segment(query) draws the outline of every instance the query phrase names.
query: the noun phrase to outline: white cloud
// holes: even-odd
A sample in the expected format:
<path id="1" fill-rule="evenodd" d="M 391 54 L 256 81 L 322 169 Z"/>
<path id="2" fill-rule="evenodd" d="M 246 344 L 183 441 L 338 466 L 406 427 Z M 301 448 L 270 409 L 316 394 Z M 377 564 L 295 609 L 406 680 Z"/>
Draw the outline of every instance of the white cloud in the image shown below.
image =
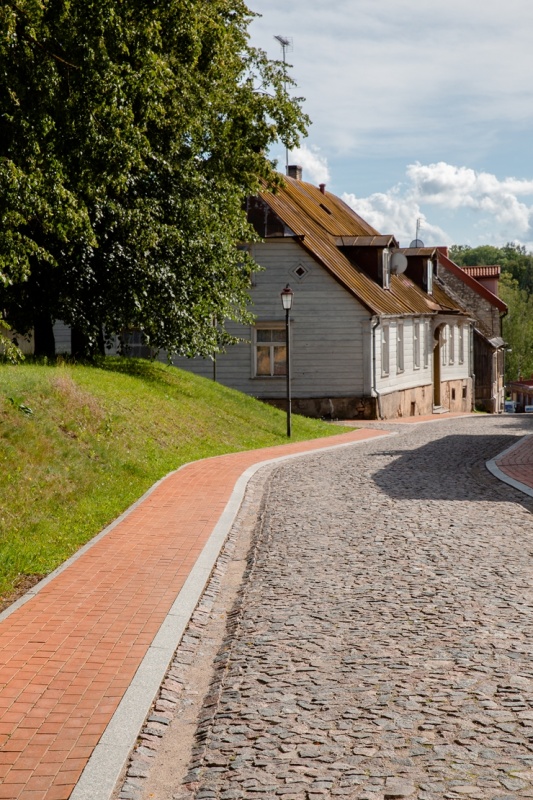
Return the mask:
<path id="1" fill-rule="evenodd" d="M 385 192 L 359 198 L 355 194 L 345 193 L 342 198 L 371 224 L 383 233 L 392 233 L 404 243 L 415 237 L 417 219 L 421 220 L 420 236 L 427 245 L 450 243 L 451 238 L 441 226 L 432 221 L 436 209 L 453 215 L 466 214 L 470 227 L 463 243 L 477 244 L 482 243 L 503 244 L 508 241 L 516 241 L 530 246 L 529 240 L 533 237 L 533 181 L 513 178 L 498 179 L 495 175 L 441 162 L 425 165 L 418 163 L 408 165 L 406 172 L 406 182 L 398 184 Z"/>
<path id="2" fill-rule="evenodd" d="M 397 186 L 385 193 L 375 193 L 365 198 L 358 198 L 355 194 L 344 193 L 342 199 L 362 217 L 380 232 L 394 235 L 399 241 L 401 246 L 407 246 L 415 239 L 417 232 L 417 221 L 419 221 L 419 238 L 423 240 L 426 245 L 438 244 L 442 245 L 448 241 L 449 237 L 441 227 L 429 221 L 413 194 L 407 191 L 403 191 L 401 186 Z"/>
<path id="3" fill-rule="evenodd" d="M 303 179 L 308 182 L 317 184 L 324 183 L 328 183 L 330 179 L 330 175 L 327 163 L 327 158 L 322 155 L 318 147 L 302 145 L 302 147 L 296 148 L 290 152 L 290 163 L 302 166 L 303 170 Z"/>
<path id="4" fill-rule="evenodd" d="M 484 0 L 401 0 L 357 0 L 338 0 L 333 5 L 317 0 L 250 0 L 250 7 L 264 16 L 251 24 L 251 42 L 265 49 L 271 58 L 281 58 L 281 49 L 273 37 L 279 34 L 293 38 L 293 50 L 286 55 L 297 85 L 293 93 L 307 97 L 304 108 L 314 122 L 310 131 L 315 147 L 302 148 L 318 158 L 318 164 L 305 163 L 304 180 L 328 183 L 376 227 L 409 243 L 415 236 L 417 218 L 422 219 L 421 238 L 428 244 L 465 243 L 472 244 L 518 242 L 533 248 L 533 180 L 503 175 L 531 175 L 533 112 L 531 94 L 533 4 L 520 0 L 489 4 Z M 328 157 L 331 180 L 319 170 L 328 168 L 324 154 Z"/>
<path id="5" fill-rule="evenodd" d="M 533 122 L 530 79 L 533 57 L 529 35 L 533 25 L 533 4 L 518 0 L 506 0 L 505 5 L 477 0 L 432 0 L 428 4 L 415 0 L 359 0 L 355 11 L 353 0 L 339 0 L 332 5 L 319 0 L 250 0 L 250 6 L 264 16 L 251 24 L 252 41 L 265 48 L 271 57 L 281 58 L 281 51 L 273 35 L 282 34 L 293 38 L 294 49 L 287 57 L 298 85 L 296 93 L 307 97 L 305 108 L 314 122 L 313 133 L 330 152 L 399 155 L 408 160 L 415 152 L 421 159 L 434 157 L 435 145 L 452 150 L 454 157 L 468 163 L 472 153 L 486 152 L 512 128 L 526 130 Z"/>

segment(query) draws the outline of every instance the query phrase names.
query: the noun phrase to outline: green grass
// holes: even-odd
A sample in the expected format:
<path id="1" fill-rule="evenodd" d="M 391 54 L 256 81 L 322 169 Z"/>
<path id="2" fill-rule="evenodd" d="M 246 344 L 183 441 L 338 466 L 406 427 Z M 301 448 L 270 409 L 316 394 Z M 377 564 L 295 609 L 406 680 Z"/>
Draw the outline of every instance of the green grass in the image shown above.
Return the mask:
<path id="1" fill-rule="evenodd" d="M 30 364 L 0 367 L 0 601 L 10 595 L 25 576 L 47 575 L 129 506 L 161 476 L 189 461 L 236 451 L 287 443 L 285 414 L 247 396 L 172 367 L 140 360 L 107 358 L 100 367 Z M 331 435 L 342 431 L 323 422 L 294 415 L 292 441 Z"/>

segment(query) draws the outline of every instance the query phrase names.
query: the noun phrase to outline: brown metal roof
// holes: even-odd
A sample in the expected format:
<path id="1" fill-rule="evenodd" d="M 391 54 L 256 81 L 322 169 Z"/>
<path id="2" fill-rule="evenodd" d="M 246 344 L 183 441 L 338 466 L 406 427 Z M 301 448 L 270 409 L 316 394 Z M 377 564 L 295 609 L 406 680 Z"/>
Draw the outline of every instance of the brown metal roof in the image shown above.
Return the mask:
<path id="1" fill-rule="evenodd" d="M 419 256 L 428 258 L 432 258 L 437 252 L 437 247 L 420 247 L 418 248 L 400 248 L 401 252 L 407 257 L 412 256 Z"/>
<path id="2" fill-rule="evenodd" d="M 346 247 L 363 246 L 367 247 L 372 246 L 388 247 L 393 246 L 397 246 L 397 240 L 391 235 L 387 236 L 341 236 L 336 238 L 335 242 L 338 247 Z"/>
<path id="3" fill-rule="evenodd" d="M 384 289 L 356 264 L 350 261 L 340 250 L 339 246 L 370 246 L 383 247 L 396 243 L 393 236 L 382 236 L 339 198 L 312 185 L 289 177 L 284 177 L 284 185 L 273 193 L 266 191 L 262 193 L 262 198 L 300 240 L 301 245 L 326 268 L 328 272 L 372 312 L 379 315 L 432 314 L 443 311 L 466 313 L 440 287 L 432 295 L 428 295 L 405 275 L 392 275 L 390 290 Z M 425 248 L 433 253 L 434 249 Z"/>

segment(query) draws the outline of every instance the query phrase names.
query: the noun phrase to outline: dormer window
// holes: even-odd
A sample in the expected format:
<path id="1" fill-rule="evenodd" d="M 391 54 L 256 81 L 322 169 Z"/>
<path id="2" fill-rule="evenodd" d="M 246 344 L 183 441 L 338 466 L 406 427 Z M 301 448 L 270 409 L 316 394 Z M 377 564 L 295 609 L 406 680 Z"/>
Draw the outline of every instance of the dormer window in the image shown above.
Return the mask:
<path id="1" fill-rule="evenodd" d="M 387 247 L 382 250 L 382 262 L 381 267 L 382 281 L 382 285 L 384 289 L 390 289 L 391 261 L 391 250 Z"/>
<path id="2" fill-rule="evenodd" d="M 426 272 L 425 281 L 427 294 L 431 295 L 433 291 L 433 263 L 431 259 L 427 259 L 426 264 Z"/>

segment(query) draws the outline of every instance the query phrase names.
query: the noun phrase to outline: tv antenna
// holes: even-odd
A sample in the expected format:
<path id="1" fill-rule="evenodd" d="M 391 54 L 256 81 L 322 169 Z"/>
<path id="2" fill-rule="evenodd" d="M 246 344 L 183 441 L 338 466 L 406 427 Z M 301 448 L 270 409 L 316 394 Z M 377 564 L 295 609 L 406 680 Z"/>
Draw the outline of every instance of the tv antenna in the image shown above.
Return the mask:
<path id="1" fill-rule="evenodd" d="M 286 53 L 293 50 L 293 39 L 291 38 L 280 35 L 273 36 L 278 42 L 281 46 L 283 55 L 284 73 L 286 75 Z M 286 174 L 288 174 L 288 168 L 289 162 L 288 149 L 286 146 Z M 285 93 L 287 89 L 286 77 L 285 76 L 284 84 Z"/>
<path id="2" fill-rule="evenodd" d="M 419 238 L 419 234 L 422 221 L 422 218 L 417 218 L 416 225 L 416 229 L 415 238 L 410 244 L 410 248 L 419 248 L 424 247 L 423 241 Z"/>

